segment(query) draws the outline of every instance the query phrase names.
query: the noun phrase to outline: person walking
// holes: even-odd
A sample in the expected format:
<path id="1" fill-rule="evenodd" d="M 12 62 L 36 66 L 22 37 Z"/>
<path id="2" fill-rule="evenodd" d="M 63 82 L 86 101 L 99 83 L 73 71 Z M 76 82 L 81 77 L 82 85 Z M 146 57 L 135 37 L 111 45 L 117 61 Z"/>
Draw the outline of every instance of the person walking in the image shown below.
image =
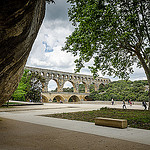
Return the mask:
<path id="1" fill-rule="evenodd" d="M 114 100 L 112 98 L 112 105 L 114 105 Z"/>
<path id="2" fill-rule="evenodd" d="M 123 99 L 123 109 L 126 109 L 125 101 Z"/>
<path id="3" fill-rule="evenodd" d="M 131 107 L 132 105 L 131 99 L 130 98 L 129 103 Z"/>
<path id="4" fill-rule="evenodd" d="M 142 103 L 145 109 L 144 110 L 148 109 L 147 108 L 147 104 L 144 100 Z"/>

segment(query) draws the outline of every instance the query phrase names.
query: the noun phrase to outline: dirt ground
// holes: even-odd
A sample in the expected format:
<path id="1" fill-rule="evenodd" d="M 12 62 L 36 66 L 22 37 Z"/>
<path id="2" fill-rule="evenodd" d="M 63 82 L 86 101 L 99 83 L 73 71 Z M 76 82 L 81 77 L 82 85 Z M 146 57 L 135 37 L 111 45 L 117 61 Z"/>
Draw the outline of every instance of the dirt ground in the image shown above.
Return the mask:
<path id="1" fill-rule="evenodd" d="M 0 118 L 0 150 L 149 150 L 150 146 L 133 142 L 115 139 L 89 134 L 72 131 L 61 129 L 46 126 L 29 123 L 18 121 L 8 119 Z"/>

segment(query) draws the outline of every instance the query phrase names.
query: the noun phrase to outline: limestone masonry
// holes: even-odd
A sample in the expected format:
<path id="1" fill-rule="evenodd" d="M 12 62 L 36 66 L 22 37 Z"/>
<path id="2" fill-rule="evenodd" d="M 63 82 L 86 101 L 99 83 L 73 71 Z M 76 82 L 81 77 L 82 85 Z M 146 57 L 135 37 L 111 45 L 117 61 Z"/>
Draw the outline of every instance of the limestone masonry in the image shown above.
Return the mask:
<path id="1" fill-rule="evenodd" d="M 93 84 L 95 88 L 95 92 L 96 91 L 99 89 L 99 85 L 102 84 L 104 85 L 109 83 L 111 82 L 110 79 L 106 78 L 98 77 L 94 79 L 93 76 L 81 74 L 72 73 L 59 71 L 46 69 L 30 67 L 24 67 L 27 69 L 31 71 L 41 75 L 45 78 L 45 82 L 43 86 L 42 93 L 46 100 L 47 102 L 50 98 L 51 100 L 55 97 L 56 98 L 58 98 L 58 102 L 60 100 L 64 101 L 66 99 L 67 102 L 71 96 L 77 97 L 75 99 L 75 101 L 78 101 L 82 99 L 84 100 L 86 95 L 87 96 L 88 96 L 90 91 L 90 85 Z M 54 80 L 57 84 L 57 92 L 55 93 L 49 93 L 48 90 L 48 84 L 50 80 Z M 66 81 L 68 81 L 72 83 L 74 91 L 73 93 L 69 93 L 63 92 L 63 88 Z M 82 82 L 84 84 L 85 88 L 85 93 L 79 93 L 79 84 Z"/>

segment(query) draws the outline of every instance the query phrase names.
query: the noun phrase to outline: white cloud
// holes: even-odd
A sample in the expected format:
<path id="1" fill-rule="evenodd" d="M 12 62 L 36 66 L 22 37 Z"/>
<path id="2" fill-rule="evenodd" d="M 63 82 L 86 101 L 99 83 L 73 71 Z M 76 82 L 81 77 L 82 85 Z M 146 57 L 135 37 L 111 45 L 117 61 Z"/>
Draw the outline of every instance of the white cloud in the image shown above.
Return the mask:
<path id="1" fill-rule="evenodd" d="M 70 53 L 67 53 L 63 51 L 61 51 L 61 49 L 64 45 L 65 39 L 73 30 L 73 26 L 72 29 L 70 23 L 66 23 L 66 21 L 60 20 L 55 20 L 51 22 L 52 21 L 46 20 L 48 21 L 44 21 L 44 22 L 42 25 L 38 35 L 36 39 L 29 57 L 27 63 L 28 66 L 39 67 L 41 67 L 56 70 L 73 72 L 75 67 L 74 60 L 75 60 L 74 56 Z M 50 53 L 45 53 L 45 46 L 43 45 L 43 41 L 54 51 Z"/>

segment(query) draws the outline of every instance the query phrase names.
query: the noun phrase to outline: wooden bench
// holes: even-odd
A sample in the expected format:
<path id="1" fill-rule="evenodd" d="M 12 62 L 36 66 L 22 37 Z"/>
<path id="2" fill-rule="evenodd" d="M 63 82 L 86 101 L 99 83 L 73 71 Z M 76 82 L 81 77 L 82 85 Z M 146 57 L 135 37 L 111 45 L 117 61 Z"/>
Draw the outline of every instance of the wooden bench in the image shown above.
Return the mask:
<path id="1" fill-rule="evenodd" d="M 106 118 L 98 117 L 96 118 L 95 119 L 95 125 L 106 126 L 120 128 L 124 129 L 122 128 L 127 128 L 127 120 L 122 119 L 118 119 Z"/>

